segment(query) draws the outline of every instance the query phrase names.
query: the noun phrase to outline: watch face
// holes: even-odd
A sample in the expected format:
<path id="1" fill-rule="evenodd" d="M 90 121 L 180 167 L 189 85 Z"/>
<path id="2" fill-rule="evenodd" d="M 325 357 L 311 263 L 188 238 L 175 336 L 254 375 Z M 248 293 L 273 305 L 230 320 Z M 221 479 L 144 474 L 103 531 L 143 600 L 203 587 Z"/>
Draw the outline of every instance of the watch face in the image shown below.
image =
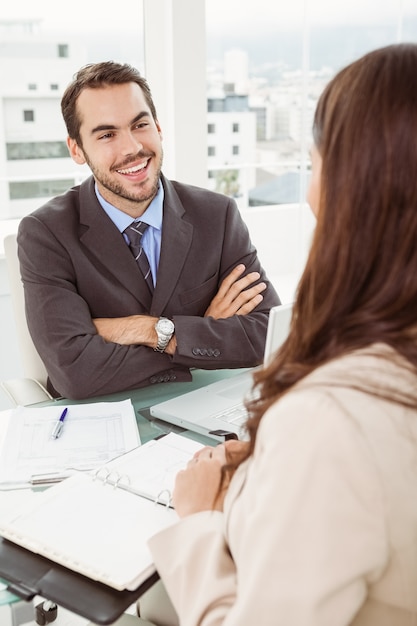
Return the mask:
<path id="1" fill-rule="evenodd" d="M 174 323 L 170 319 L 161 317 L 155 325 L 155 329 L 158 337 L 157 344 L 155 350 L 163 353 L 174 333 L 175 329 Z"/>
<path id="2" fill-rule="evenodd" d="M 174 325 L 172 321 L 168 319 L 160 319 L 157 324 L 158 328 L 159 331 L 165 334 L 169 334 L 173 332 L 174 328 Z"/>

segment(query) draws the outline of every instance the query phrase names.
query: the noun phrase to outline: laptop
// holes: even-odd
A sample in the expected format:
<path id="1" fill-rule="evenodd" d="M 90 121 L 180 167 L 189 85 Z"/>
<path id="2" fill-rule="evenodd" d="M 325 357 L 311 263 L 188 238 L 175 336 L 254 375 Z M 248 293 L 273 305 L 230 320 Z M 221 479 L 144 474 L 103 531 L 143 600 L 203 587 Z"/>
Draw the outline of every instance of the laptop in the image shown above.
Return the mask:
<path id="1" fill-rule="evenodd" d="M 247 417 L 247 413 L 244 403 L 245 398 L 250 394 L 253 380 L 253 370 L 247 370 L 229 378 L 224 379 L 160 403 L 153 405 L 150 409 L 151 416 L 189 430 L 223 441 L 228 438 L 235 438 L 244 439 L 246 435 L 244 427 Z M 285 340 L 289 331 L 292 312 L 292 304 L 272 306 L 269 316 L 264 356 L 264 364 L 268 364 L 275 353 Z"/>

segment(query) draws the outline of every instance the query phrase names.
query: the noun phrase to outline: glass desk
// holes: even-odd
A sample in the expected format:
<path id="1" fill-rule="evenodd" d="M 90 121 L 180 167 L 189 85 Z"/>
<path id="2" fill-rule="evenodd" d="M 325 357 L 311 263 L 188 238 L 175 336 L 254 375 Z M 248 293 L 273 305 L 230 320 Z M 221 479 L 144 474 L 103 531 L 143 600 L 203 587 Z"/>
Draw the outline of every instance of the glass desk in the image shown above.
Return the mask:
<path id="1" fill-rule="evenodd" d="M 115 393 L 82 400 L 70 400 L 63 398 L 53 400 L 37 404 L 36 406 L 64 405 L 100 402 L 119 401 L 127 399 L 131 399 L 135 412 L 141 440 L 144 443 L 164 433 L 177 432 L 208 445 L 215 445 L 216 441 L 212 438 L 189 431 L 167 423 L 155 418 L 150 415 L 150 407 L 158 403 L 194 390 L 220 380 L 234 376 L 239 373 L 246 371 L 246 369 L 204 370 L 196 369 L 192 371 L 193 380 L 189 382 L 165 383 L 159 383 L 138 389 Z"/>
<path id="2" fill-rule="evenodd" d="M 29 622 L 33 622 L 35 618 L 35 612 L 33 604 L 24 601 L 7 590 L 7 581 L 0 578 L 0 622 L 1 626 L 19 626 L 19 624 L 25 624 Z"/>
<path id="3" fill-rule="evenodd" d="M 19 598 L 7 590 L 7 582 L 0 578 L 0 606 L 4 605 L 5 604 L 11 604 L 19 601 Z"/>

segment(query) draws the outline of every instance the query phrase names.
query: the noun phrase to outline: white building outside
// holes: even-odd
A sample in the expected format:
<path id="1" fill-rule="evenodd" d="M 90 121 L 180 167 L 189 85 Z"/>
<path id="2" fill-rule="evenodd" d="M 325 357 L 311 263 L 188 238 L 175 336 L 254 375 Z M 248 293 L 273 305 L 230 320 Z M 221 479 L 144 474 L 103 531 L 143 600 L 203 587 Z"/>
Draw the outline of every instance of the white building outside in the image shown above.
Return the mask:
<path id="1" fill-rule="evenodd" d="M 63 192 L 85 176 L 87 172 L 72 162 L 66 147 L 66 131 L 60 110 L 60 102 L 63 92 L 72 76 L 86 61 L 85 49 L 78 41 L 43 35 L 37 32 L 37 21 L 26 20 L 19 22 L 0 22 L 0 188 L 0 219 L 21 217 L 40 206 L 49 198 Z"/>

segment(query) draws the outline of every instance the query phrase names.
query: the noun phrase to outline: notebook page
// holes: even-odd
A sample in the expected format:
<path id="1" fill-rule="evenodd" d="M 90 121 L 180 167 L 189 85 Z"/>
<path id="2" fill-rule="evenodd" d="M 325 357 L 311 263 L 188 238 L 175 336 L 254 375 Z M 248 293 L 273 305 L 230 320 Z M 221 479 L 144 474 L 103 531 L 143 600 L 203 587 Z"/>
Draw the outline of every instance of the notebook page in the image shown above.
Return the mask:
<path id="1" fill-rule="evenodd" d="M 147 538 L 178 520 L 174 510 L 97 481 L 93 481 L 89 475 L 79 473 L 42 493 L 25 512 L 19 514 L 4 525 L 0 522 L 0 533 L 6 538 L 26 548 L 68 568 L 119 590 L 134 589 L 154 571 L 153 561 L 146 543 Z"/>
<path id="2" fill-rule="evenodd" d="M 168 502 L 173 489 L 177 472 L 185 467 L 194 454 L 203 447 L 200 443 L 174 433 L 170 433 L 162 438 L 150 441 L 135 450 L 115 459 L 110 463 L 106 464 L 106 469 L 111 473 L 101 472 L 101 476 L 105 478 L 111 484 L 117 482 L 118 486 L 129 488 L 132 492 L 140 494 L 153 500 L 160 500 L 164 502 Z"/>
<path id="3" fill-rule="evenodd" d="M 155 503 L 156 499 L 168 502 L 168 498 L 158 497 L 162 490 L 172 489 L 177 471 L 183 468 L 202 445 L 179 435 L 172 433 L 162 438 L 152 441 L 112 461 L 98 472 L 76 474 L 38 495 L 35 500 L 11 513 L 0 512 L 0 534 L 13 542 L 82 574 L 119 590 L 136 588 L 154 572 L 153 561 L 146 543 L 149 538 L 178 519 L 174 510 L 168 506 Z M 135 490 L 142 490 L 151 495 L 145 498 L 135 495 Z M 122 478 L 126 481 L 127 488 L 120 488 Z"/>

